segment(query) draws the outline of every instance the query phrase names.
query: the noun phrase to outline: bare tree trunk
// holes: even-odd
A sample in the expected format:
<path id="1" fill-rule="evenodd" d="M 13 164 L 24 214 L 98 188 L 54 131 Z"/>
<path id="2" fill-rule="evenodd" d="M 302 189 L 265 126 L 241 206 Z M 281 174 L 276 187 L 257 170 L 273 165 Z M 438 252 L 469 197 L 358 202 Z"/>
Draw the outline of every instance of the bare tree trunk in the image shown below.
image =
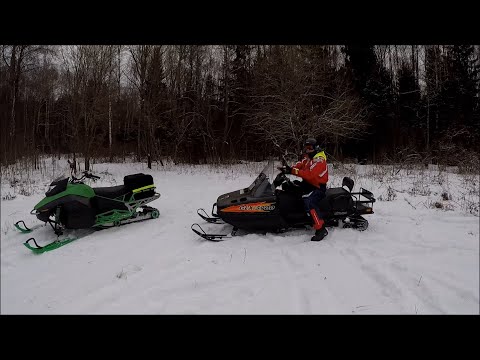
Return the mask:
<path id="1" fill-rule="evenodd" d="M 25 82 L 24 92 L 25 96 L 24 105 L 24 139 L 23 141 L 24 147 L 27 143 L 27 133 L 28 111 L 28 104 L 27 87 Z"/>
<path id="2" fill-rule="evenodd" d="M 229 90 L 229 68 L 228 49 L 226 44 L 224 47 L 224 119 L 225 117 L 224 125 L 224 129 L 222 142 L 221 146 L 222 152 L 221 157 L 225 159 L 226 145 L 228 144 L 229 128 L 230 130 L 229 121 L 229 98 L 230 94 Z"/>
<path id="3" fill-rule="evenodd" d="M 117 48 L 118 54 L 118 82 L 117 86 L 118 86 L 117 100 L 117 104 L 119 104 L 121 100 L 121 47 L 120 44 Z M 112 158 L 109 160 L 112 161 Z"/>
<path id="4" fill-rule="evenodd" d="M 44 129 L 44 134 L 45 140 L 47 145 L 49 145 L 49 108 L 48 97 L 45 101 L 45 106 Z"/>
<path id="5" fill-rule="evenodd" d="M 137 161 L 140 162 L 141 160 L 141 136 L 140 137 L 141 131 L 141 120 L 143 120 L 143 116 L 144 102 L 142 98 L 140 101 L 141 102 L 140 107 L 140 116 L 138 117 L 137 136 Z"/>
<path id="6" fill-rule="evenodd" d="M 109 94 L 109 161 L 112 162 L 112 118 L 111 103 L 111 99 Z"/>
<path id="7" fill-rule="evenodd" d="M 88 142 L 89 142 L 87 138 L 88 136 L 88 128 L 87 113 L 87 109 L 85 104 L 84 106 L 84 117 L 85 115 L 84 124 L 85 128 L 84 133 L 85 139 L 84 139 L 86 146 L 85 144 L 84 159 L 84 165 L 85 165 L 84 169 L 85 171 L 89 171 L 89 156 L 88 152 L 89 152 L 88 146 Z"/>
<path id="8" fill-rule="evenodd" d="M 16 75 L 17 61 L 16 54 L 17 46 L 13 46 L 12 51 L 10 63 L 10 68 L 11 102 L 11 107 L 10 130 L 10 138 L 13 139 L 15 132 L 15 114 L 16 92 Z"/>
<path id="9" fill-rule="evenodd" d="M 12 93 L 11 110 L 10 129 L 10 138 L 13 139 L 15 134 L 15 112 L 16 98 L 16 94 L 14 90 L 12 88 Z"/>

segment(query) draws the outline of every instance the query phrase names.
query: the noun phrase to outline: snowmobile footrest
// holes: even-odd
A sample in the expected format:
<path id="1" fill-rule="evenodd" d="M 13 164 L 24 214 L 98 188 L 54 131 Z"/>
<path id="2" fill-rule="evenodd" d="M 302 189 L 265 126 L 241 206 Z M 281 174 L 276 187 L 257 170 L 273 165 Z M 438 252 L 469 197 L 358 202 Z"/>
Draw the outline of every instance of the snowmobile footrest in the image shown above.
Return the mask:
<path id="1" fill-rule="evenodd" d="M 196 224 L 192 224 L 191 229 L 197 234 L 203 238 L 210 241 L 221 241 L 225 238 L 229 238 L 231 237 L 227 234 L 208 234 L 201 228 L 199 224 L 195 223 Z M 199 230 L 195 229 L 194 226 L 198 227 Z"/>

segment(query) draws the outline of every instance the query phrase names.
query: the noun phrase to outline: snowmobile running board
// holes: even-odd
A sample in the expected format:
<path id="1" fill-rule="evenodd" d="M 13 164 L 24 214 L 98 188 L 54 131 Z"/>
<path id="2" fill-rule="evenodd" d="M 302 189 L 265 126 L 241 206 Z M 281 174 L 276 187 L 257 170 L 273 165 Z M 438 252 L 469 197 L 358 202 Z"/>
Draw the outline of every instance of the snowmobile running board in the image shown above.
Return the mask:
<path id="1" fill-rule="evenodd" d="M 201 208 L 197 210 L 197 213 L 201 218 L 210 223 L 214 223 L 219 224 L 224 223 L 221 218 L 217 215 L 213 213 L 213 207 L 215 207 L 216 204 L 213 205 L 212 210 L 212 216 L 214 217 L 209 217 L 205 210 L 202 208 Z M 200 211 L 201 211 L 206 215 L 201 214 Z"/>
<path id="2" fill-rule="evenodd" d="M 211 241 L 224 241 L 222 240 L 226 238 L 230 238 L 232 237 L 228 235 L 230 234 L 208 234 L 203 230 L 199 224 L 195 223 L 191 225 L 191 229 L 200 236 L 205 239 Z M 236 231 L 235 227 L 232 231 L 231 235 L 234 235 Z M 201 230 L 194 229 L 194 226 L 196 226 Z"/>

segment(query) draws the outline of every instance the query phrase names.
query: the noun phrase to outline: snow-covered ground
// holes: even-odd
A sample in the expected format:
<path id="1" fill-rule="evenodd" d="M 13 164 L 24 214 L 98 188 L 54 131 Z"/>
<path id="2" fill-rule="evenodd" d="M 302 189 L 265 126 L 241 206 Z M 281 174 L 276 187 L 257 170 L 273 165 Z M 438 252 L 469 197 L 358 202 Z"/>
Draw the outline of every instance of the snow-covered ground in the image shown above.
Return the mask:
<path id="1" fill-rule="evenodd" d="M 370 224 L 366 231 L 334 228 L 322 242 L 310 242 L 313 230 L 297 230 L 281 234 L 247 234 L 220 242 L 207 242 L 190 230 L 191 223 L 198 223 L 216 233 L 229 232 L 228 226 L 205 223 L 195 212 L 202 207 L 208 212 L 220 194 L 248 186 L 264 166 L 265 162 L 216 167 L 206 165 L 192 166 L 167 164 L 163 167 L 156 164 L 151 171 L 142 163 L 117 164 L 94 164 L 93 172 L 103 178 L 92 186 L 122 185 L 124 175 L 140 172 L 152 174 L 161 198 L 150 204 L 161 211 L 158 219 L 100 231 L 51 252 L 35 255 L 21 244 L 33 235 L 41 245 L 54 238 L 50 227 L 42 227 L 33 234 L 20 234 L 12 226 L 22 218 L 29 226 L 40 222 L 28 213 L 41 198 L 51 179 L 66 169 L 64 160 L 50 159 L 43 163 L 41 171 L 2 169 L 1 202 L 1 314 L 479 314 L 479 175 L 468 176 L 434 169 L 400 169 L 388 167 L 348 165 L 336 166 L 331 169 L 329 186 L 340 186 L 343 176 L 347 175 L 355 179 L 355 191 L 362 187 L 372 191 L 377 199 L 374 208 L 375 214 L 366 217 Z"/>

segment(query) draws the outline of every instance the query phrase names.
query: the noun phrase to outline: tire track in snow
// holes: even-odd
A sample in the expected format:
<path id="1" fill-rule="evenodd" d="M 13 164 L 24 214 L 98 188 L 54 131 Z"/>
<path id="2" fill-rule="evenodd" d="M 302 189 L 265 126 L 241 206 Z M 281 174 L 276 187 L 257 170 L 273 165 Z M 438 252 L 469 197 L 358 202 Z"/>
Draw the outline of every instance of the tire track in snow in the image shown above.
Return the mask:
<path id="1" fill-rule="evenodd" d="M 302 281 L 298 278 L 296 268 L 298 270 L 299 264 L 295 262 L 289 252 L 282 249 L 282 253 L 284 258 L 287 265 L 287 268 L 285 272 L 286 277 L 291 285 L 290 289 L 293 289 L 294 298 L 296 299 L 294 305 L 296 309 L 302 314 L 311 314 L 311 307 L 308 295 L 306 292 L 304 287 L 298 284 Z M 304 267 L 302 264 L 300 267 Z"/>
<path id="2" fill-rule="evenodd" d="M 382 295 L 403 307 L 401 303 L 397 302 L 399 298 L 403 298 L 404 295 L 402 289 L 397 286 L 386 276 L 374 266 L 365 263 L 362 257 L 356 251 L 351 248 L 347 248 L 343 249 L 340 249 L 340 254 L 342 254 L 346 260 L 350 262 L 354 266 L 359 269 L 369 278 L 375 282 L 378 286 Z M 354 262 L 351 261 L 353 258 Z"/>
<path id="3" fill-rule="evenodd" d="M 234 308 L 239 309 L 246 306 L 250 306 L 253 299 L 263 290 L 264 286 L 259 286 L 270 279 L 277 279 L 279 276 L 269 273 L 259 277 L 258 275 L 251 272 L 234 275 L 230 275 L 224 276 L 210 280 L 199 280 L 185 279 L 182 281 L 184 285 L 171 287 L 165 286 L 157 286 L 146 290 L 141 297 L 145 299 L 149 313 L 185 313 L 185 309 L 180 305 L 183 299 L 189 299 L 188 303 L 186 307 L 191 309 L 194 305 L 200 310 L 192 312 L 197 313 L 218 313 L 220 308 L 225 305 L 230 309 Z M 252 282 L 259 285 L 252 289 Z M 236 313 L 234 310 L 229 310 L 228 313 Z"/>
<path id="4" fill-rule="evenodd" d="M 419 281 L 416 281 L 416 277 L 412 273 L 408 271 L 408 267 L 394 262 L 393 263 L 389 263 L 389 267 L 399 274 L 396 278 L 403 283 L 405 287 L 407 292 L 410 293 L 413 298 L 413 304 L 409 304 L 409 308 L 410 307 L 418 308 L 418 301 L 427 308 L 430 308 L 444 315 L 445 311 L 438 302 L 435 297 L 428 288 L 423 285 L 419 287 Z"/>

